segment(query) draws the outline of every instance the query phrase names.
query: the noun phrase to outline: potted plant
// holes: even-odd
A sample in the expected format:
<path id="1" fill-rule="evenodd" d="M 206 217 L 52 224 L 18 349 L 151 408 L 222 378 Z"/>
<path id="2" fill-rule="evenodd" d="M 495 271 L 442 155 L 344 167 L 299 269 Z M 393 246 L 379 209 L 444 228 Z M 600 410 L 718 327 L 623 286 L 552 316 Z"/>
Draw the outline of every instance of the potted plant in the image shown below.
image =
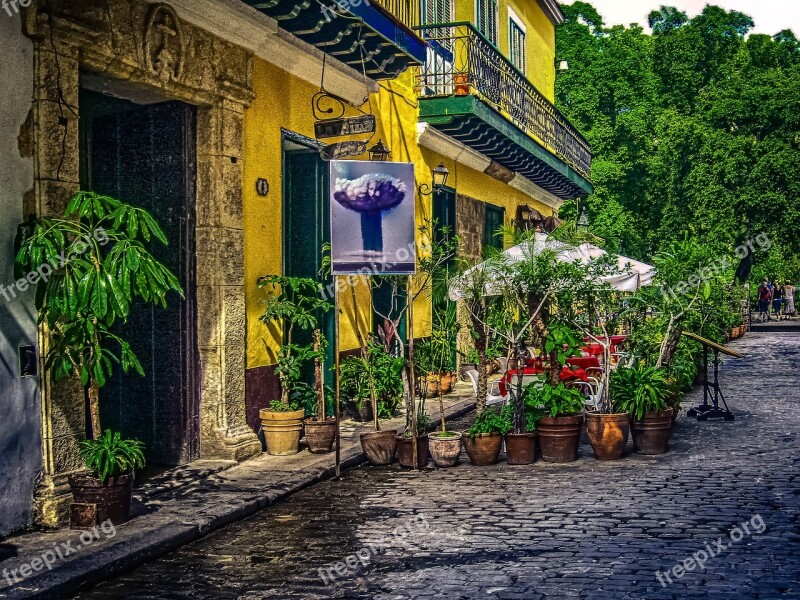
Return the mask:
<path id="1" fill-rule="evenodd" d="M 537 431 L 543 460 L 556 463 L 571 462 L 577 460 L 582 427 L 585 398 L 579 389 L 567 386 L 562 382 L 555 386 L 543 380 L 539 383 L 531 383 L 524 389 L 525 404 L 540 408 L 543 415 L 539 421 Z"/>
<path id="2" fill-rule="evenodd" d="M 517 433 L 512 431 L 506 434 L 504 439 L 506 450 L 506 460 L 509 465 L 523 465 L 535 463 L 536 447 L 536 434 L 537 422 L 541 418 L 541 414 L 538 409 L 526 403 L 525 418 L 525 427 L 523 432 Z M 511 405 L 506 405 L 503 409 L 504 416 L 509 422 L 513 422 L 514 418 L 514 407 Z"/>
<path id="3" fill-rule="evenodd" d="M 467 374 L 467 372 L 472 370 L 477 371 L 478 369 L 479 358 L 477 350 L 471 347 L 467 353 L 460 353 L 461 359 L 459 373 L 462 381 L 469 381 Z"/>
<path id="4" fill-rule="evenodd" d="M 320 332 L 317 328 L 314 332 L 314 376 L 315 380 L 314 391 L 315 405 L 314 418 L 304 420 L 305 439 L 311 453 L 318 454 L 328 453 L 332 451 L 336 436 L 336 419 L 330 414 L 323 381 L 323 369 L 322 358 L 324 351 L 324 339 Z"/>
<path id="5" fill-rule="evenodd" d="M 440 429 L 436 432 L 428 435 L 428 444 L 430 456 L 437 467 L 452 467 L 458 462 L 461 451 L 461 446 L 462 434 L 457 432 L 448 431 L 446 427 L 444 404 L 441 394 L 439 394 L 438 399 L 440 414 Z"/>
<path id="6" fill-rule="evenodd" d="M 489 466 L 497 463 L 502 446 L 503 436 L 511 432 L 513 426 L 507 414 L 494 407 L 489 407 L 476 416 L 475 420 L 463 440 L 468 456 L 474 466 Z"/>
<path id="7" fill-rule="evenodd" d="M 134 371 L 143 376 L 144 371 L 129 343 L 115 332 L 115 325 L 129 317 L 132 304 L 137 300 L 165 307 L 169 291 L 183 295 L 179 280 L 146 249 L 153 240 L 167 245 L 167 238 L 153 217 L 145 210 L 103 195 L 81 191 L 70 200 L 62 218 L 41 218 L 20 226 L 19 247 L 15 267 L 18 275 L 37 272 L 41 275 L 36 292 L 36 307 L 39 312 L 39 324 L 47 328 L 48 340 L 45 368 L 57 379 L 80 376 L 88 408 L 90 427 L 89 438 L 96 441 L 101 435 L 99 392 L 112 375 L 114 362 L 126 373 Z M 76 497 L 81 497 L 83 488 L 92 487 L 97 493 L 128 497 L 121 504 L 129 507 L 133 470 L 144 463 L 140 446 L 135 442 L 122 440 L 120 434 L 106 432 L 100 444 L 107 444 L 105 452 L 98 444 L 85 446 L 97 450 L 98 466 L 108 465 L 111 470 L 101 469 L 90 485 L 84 477 L 74 479 Z M 88 448 L 84 456 L 89 459 Z"/>
<path id="8" fill-rule="evenodd" d="M 628 368 L 620 368 L 611 376 L 611 390 L 613 401 L 618 408 L 627 412 L 631 416 L 634 447 L 637 453 L 649 455 L 666 453 L 672 430 L 672 418 L 673 412 L 665 402 L 669 389 L 663 369 L 638 364 Z"/>
<path id="9" fill-rule="evenodd" d="M 401 466 L 411 468 L 416 467 L 422 467 L 427 464 L 429 456 L 429 444 L 427 432 L 430 427 L 430 418 L 424 412 L 424 408 L 420 407 L 417 413 L 417 465 L 414 464 L 413 443 L 412 433 L 410 428 L 406 428 L 403 434 L 397 436 L 397 445 L 398 461 Z"/>
<path id="10" fill-rule="evenodd" d="M 274 455 L 289 455 L 299 453 L 299 444 L 305 409 L 291 399 L 293 386 L 301 380 L 303 366 L 309 361 L 321 360 L 324 346 L 320 334 L 316 334 L 320 341 L 305 345 L 294 344 L 295 328 L 313 330 L 317 328 L 320 315 L 333 307 L 321 295 L 321 285 L 312 279 L 274 275 L 261 277 L 258 282 L 259 288 L 269 288 L 273 293 L 265 302 L 265 310 L 260 319 L 266 326 L 282 327 L 285 332 L 284 341 L 278 351 L 276 372 L 281 383 L 281 398 L 270 402 L 269 407 L 260 411 L 260 416 L 268 453 Z"/>

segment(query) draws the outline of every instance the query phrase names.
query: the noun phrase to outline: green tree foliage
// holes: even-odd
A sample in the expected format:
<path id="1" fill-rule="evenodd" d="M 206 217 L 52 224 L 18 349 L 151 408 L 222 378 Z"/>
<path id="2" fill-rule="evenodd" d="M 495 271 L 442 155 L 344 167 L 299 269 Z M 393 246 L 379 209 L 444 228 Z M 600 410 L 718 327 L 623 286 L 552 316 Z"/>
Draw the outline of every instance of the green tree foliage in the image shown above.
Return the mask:
<path id="1" fill-rule="evenodd" d="M 669 6 L 649 14 L 650 35 L 637 25 L 606 27 L 596 9 L 584 1 L 563 7 L 567 20 L 557 31 L 557 56 L 569 61 L 570 70 L 559 75 L 556 86 L 557 105 L 588 139 L 595 154 L 592 177 L 596 192 L 587 199 L 593 232 L 626 254 L 645 260 L 686 234 L 702 239 L 716 252 L 726 252 L 764 232 L 773 240 L 771 264 L 780 264 L 786 273 L 766 273 L 770 277 L 797 278 L 796 263 L 778 258 L 796 255 L 800 249 L 800 238 L 795 234 L 800 224 L 800 171 L 796 167 L 800 158 L 800 43 L 790 30 L 772 36 L 748 35 L 754 23 L 748 15 L 709 5 L 694 19 Z M 753 267 L 768 260 L 766 251 L 744 259 L 738 274 L 746 279 Z"/>

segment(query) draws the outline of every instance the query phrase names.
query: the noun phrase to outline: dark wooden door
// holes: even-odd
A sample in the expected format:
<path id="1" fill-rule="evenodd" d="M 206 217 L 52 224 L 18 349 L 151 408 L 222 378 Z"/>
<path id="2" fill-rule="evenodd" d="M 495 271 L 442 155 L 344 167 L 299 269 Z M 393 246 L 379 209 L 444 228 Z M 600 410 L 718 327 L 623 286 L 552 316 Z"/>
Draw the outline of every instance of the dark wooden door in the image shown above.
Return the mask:
<path id="1" fill-rule="evenodd" d="M 181 465 L 199 456 L 199 406 L 195 284 L 195 179 L 196 175 L 195 108 L 179 102 L 166 102 L 144 106 L 83 90 L 80 99 L 81 135 L 81 183 L 83 188 L 106 194 L 146 209 L 157 219 L 169 241 L 167 248 L 157 242 L 150 245 L 154 256 L 176 274 L 185 289 L 186 301 L 175 294 L 169 296 L 167 309 L 136 303 L 127 323 L 118 325 L 118 333 L 130 341 L 145 370 L 146 377 L 118 372 L 101 392 L 101 414 L 103 425 L 145 442 L 148 462 L 155 465 Z"/>

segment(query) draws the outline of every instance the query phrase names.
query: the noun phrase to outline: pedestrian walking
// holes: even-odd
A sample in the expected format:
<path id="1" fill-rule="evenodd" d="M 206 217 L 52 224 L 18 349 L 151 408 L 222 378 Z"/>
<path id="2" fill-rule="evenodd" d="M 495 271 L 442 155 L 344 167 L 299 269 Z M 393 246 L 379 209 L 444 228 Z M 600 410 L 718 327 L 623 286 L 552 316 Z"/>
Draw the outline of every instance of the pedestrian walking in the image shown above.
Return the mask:
<path id="1" fill-rule="evenodd" d="M 782 285 L 778 282 L 776 282 L 773 289 L 772 294 L 772 303 L 776 319 L 779 321 L 782 320 L 782 308 L 784 293 L 784 289 Z"/>
<path id="2" fill-rule="evenodd" d="M 761 321 L 770 320 L 770 304 L 772 298 L 768 280 L 764 279 L 758 290 L 759 312 L 759 317 Z"/>
<path id="3" fill-rule="evenodd" d="M 787 283 L 784 287 L 784 315 L 790 317 L 794 317 L 796 313 L 795 302 L 794 294 L 795 294 L 794 288 L 791 283 Z"/>

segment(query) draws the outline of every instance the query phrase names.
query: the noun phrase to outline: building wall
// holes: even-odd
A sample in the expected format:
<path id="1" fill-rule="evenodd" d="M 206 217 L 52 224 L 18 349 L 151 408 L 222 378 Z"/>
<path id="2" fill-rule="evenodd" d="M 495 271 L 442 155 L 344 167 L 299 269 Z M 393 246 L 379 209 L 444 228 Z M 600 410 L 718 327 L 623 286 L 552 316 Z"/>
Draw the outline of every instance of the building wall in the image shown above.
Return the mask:
<path id="1" fill-rule="evenodd" d="M 32 520 L 32 502 L 35 486 L 42 467 L 39 382 L 37 378 L 20 379 L 18 361 L 18 346 L 37 343 L 36 319 L 31 291 L 15 297 L 7 290 L 13 281 L 14 241 L 17 225 L 24 220 L 24 199 L 33 186 L 33 163 L 29 141 L 18 137 L 31 107 L 33 80 L 33 44 L 23 35 L 19 14 L 9 18 L 4 11 L 0 16 L 0 52 L 3 57 L 3 98 L 0 104 L 0 230 L 0 285 L 5 286 L 0 297 L 0 389 L 2 393 L 0 404 L 0 530 L 0 536 L 30 524 Z"/>

